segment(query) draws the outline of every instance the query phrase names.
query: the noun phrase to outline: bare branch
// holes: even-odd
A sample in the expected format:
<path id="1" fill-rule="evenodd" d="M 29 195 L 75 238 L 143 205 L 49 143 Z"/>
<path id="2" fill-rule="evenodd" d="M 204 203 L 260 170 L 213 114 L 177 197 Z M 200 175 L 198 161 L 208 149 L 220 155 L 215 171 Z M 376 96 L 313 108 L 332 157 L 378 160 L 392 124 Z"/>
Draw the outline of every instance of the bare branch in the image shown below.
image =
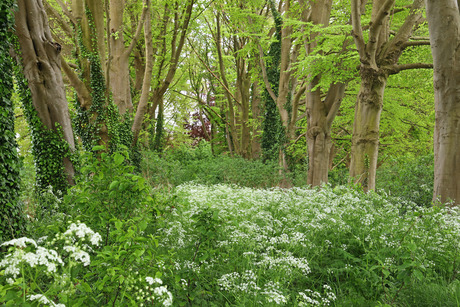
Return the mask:
<path id="1" fill-rule="evenodd" d="M 429 63 L 412 63 L 408 64 L 404 64 L 396 65 L 385 66 L 384 69 L 386 69 L 390 75 L 399 73 L 400 72 L 404 70 L 417 69 L 433 69 L 433 64 Z"/>
<path id="2" fill-rule="evenodd" d="M 71 27 L 69 25 L 67 21 L 65 21 L 63 17 L 46 1 L 43 2 L 46 9 L 47 14 L 53 16 L 59 24 L 61 28 L 68 37 L 71 38 L 73 37 L 73 31 Z"/>
<path id="3" fill-rule="evenodd" d="M 70 83 L 75 90 L 79 99 L 81 108 L 86 109 L 90 107 L 92 102 L 91 94 L 90 93 L 86 86 L 79 78 L 62 56 L 61 57 L 61 66 L 64 72 L 67 76 L 69 79 Z"/>
<path id="4" fill-rule="evenodd" d="M 131 41 L 130 45 L 128 47 L 125 52 L 128 54 L 132 54 L 131 53 L 137 43 L 138 40 L 142 31 L 143 26 L 146 16 L 146 14 L 149 9 L 149 0 L 145 0 L 143 9 L 142 14 L 139 20 L 135 34 Z"/>
<path id="5" fill-rule="evenodd" d="M 259 54 L 259 59 L 261 67 L 263 80 L 267 91 L 273 100 L 274 101 L 276 102 L 277 100 L 276 94 L 273 91 L 269 82 L 268 78 L 265 64 L 263 58 L 263 52 L 262 48 L 260 44 L 258 44 Z"/>
<path id="6" fill-rule="evenodd" d="M 388 54 L 394 52 L 394 50 L 401 50 L 402 46 L 409 41 L 411 35 L 416 25 L 422 18 L 422 13 L 420 9 L 424 6 L 424 0 L 414 0 L 413 4 L 410 11 L 409 16 L 405 20 L 405 21 L 398 31 L 395 36 L 386 49 L 385 54 Z"/>
<path id="7" fill-rule="evenodd" d="M 378 42 L 378 37 L 381 29 L 384 23 L 384 19 L 389 15 L 391 8 L 396 0 L 385 0 L 385 2 L 377 13 L 370 26 L 369 33 L 369 41 L 366 48 L 368 53 L 369 53 L 370 59 L 376 66 L 375 59 L 377 50 Z"/>
<path id="8" fill-rule="evenodd" d="M 74 25 L 76 25 L 76 21 L 75 16 L 71 13 L 70 12 L 65 4 L 60 0 L 56 0 L 56 1 L 59 5 L 61 8 L 63 12 L 70 20 Z"/>
<path id="9" fill-rule="evenodd" d="M 367 61 L 367 58 L 365 52 L 365 45 L 361 24 L 361 12 L 359 0 L 352 0 L 351 3 L 352 26 L 352 33 L 360 58 L 361 62 Z"/>
<path id="10" fill-rule="evenodd" d="M 225 90 L 233 99 L 236 102 L 240 105 L 240 103 L 218 76 L 214 73 L 200 56 L 196 50 L 193 45 L 187 37 L 187 40 L 192 48 L 192 49 L 197 56 L 200 61 L 205 67 L 217 81 L 222 85 Z"/>
<path id="11" fill-rule="evenodd" d="M 410 41 L 402 44 L 401 48 L 403 49 L 414 46 L 423 46 L 430 45 L 430 41 L 425 41 L 419 40 L 421 41 Z"/>

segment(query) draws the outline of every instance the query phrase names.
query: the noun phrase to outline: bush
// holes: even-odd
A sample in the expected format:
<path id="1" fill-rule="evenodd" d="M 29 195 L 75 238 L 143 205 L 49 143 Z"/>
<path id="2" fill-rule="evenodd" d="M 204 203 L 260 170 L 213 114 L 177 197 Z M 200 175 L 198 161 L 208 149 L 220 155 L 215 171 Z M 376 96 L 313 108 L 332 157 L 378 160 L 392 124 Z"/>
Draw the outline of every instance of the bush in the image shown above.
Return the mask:
<path id="1" fill-rule="evenodd" d="M 173 303 L 171 294 L 160 278 L 167 267 L 164 262 L 167 257 L 158 253 L 158 241 L 153 235 L 157 218 L 157 208 L 144 179 L 134 173 L 133 167 L 127 164 L 128 156 L 126 152 L 116 152 L 111 155 L 104 153 L 97 157 L 90 153 L 84 154 L 81 172 L 76 185 L 70 189 L 63 199 L 49 190 L 43 194 L 41 206 L 48 208 L 37 213 L 40 218 L 35 221 L 31 238 L 23 238 L 3 243 L 2 246 L 9 248 L 8 252 L 3 253 L 0 263 L 0 304 L 35 306 L 42 304 L 53 306 L 140 306 L 144 304 L 156 306 L 169 306 Z"/>
<path id="2" fill-rule="evenodd" d="M 226 183 L 246 187 L 257 187 L 262 188 L 278 186 L 283 179 L 284 174 L 280 173 L 277 162 L 271 161 L 263 162 L 260 160 L 247 160 L 240 157 L 231 157 L 226 155 L 212 156 L 211 149 L 209 143 L 201 142 L 197 148 L 190 148 L 185 145 L 165 152 L 161 157 L 157 154 L 152 152 L 143 152 L 144 157 L 142 167 L 144 177 L 154 186 L 161 185 L 177 186 L 184 183 L 192 181 L 204 184 L 213 184 Z M 301 186 L 306 184 L 306 171 L 303 165 L 299 165 L 288 177 L 295 186 Z"/>
<path id="3" fill-rule="evenodd" d="M 413 202 L 421 206 L 428 206 L 432 205 L 433 193 L 434 167 L 434 160 L 433 155 L 428 155 L 415 158 L 410 158 L 404 157 L 391 160 L 377 170 L 377 188 L 385 191 L 390 195 L 399 197 L 404 200 Z"/>

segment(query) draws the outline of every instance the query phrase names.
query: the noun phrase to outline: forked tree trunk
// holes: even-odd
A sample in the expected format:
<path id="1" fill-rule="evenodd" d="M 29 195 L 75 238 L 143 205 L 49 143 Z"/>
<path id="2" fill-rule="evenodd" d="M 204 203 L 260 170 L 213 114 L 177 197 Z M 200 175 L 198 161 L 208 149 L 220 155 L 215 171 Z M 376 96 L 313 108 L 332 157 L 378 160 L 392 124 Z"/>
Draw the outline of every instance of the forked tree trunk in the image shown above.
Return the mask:
<path id="1" fill-rule="evenodd" d="M 372 7 L 371 22 L 369 23 L 368 38 L 364 40 L 363 29 L 361 22 L 361 15 L 365 13 L 366 1 L 352 0 L 351 5 L 353 36 L 360 58 L 360 65 L 361 85 L 356 104 L 353 130 L 350 171 L 350 177 L 356 183 L 360 183 L 366 191 L 375 189 L 375 181 L 378 155 L 380 114 L 383 106 L 383 95 L 389 74 L 396 74 L 403 70 L 422 68 L 431 68 L 433 65 L 421 63 L 397 64 L 404 49 L 410 46 L 428 45 L 428 41 L 420 42 L 411 42 L 410 38 L 414 30 L 423 20 L 422 12 L 423 0 L 413 0 L 409 13 L 401 26 L 395 34 L 390 36 L 390 18 L 396 0 L 372 0 Z"/>
<path id="2" fill-rule="evenodd" d="M 352 148 L 352 153 L 350 169 L 350 177 L 354 178 L 354 182 L 362 185 L 367 190 L 374 190 L 378 157 L 379 141 L 379 131 L 380 117 L 383 106 L 383 100 L 384 92 L 388 76 L 379 69 L 375 70 L 362 64 L 360 72 L 361 78 L 361 84 L 355 108 L 355 115 L 353 127 Z"/>
<path id="3" fill-rule="evenodd" d="M 328 175 L 331 149 L 332 145 L 331 132 L 332 123 L 335 118 L 344 95 L 345 87 L 344 83 L 332 84 L 324 101 L 321 98 L 321 93 L 320 89 L 314 90 L 311 88 L 307 92 L 307 136 L 306 134 L 308 153 L 309 165 L 307 177 L 307 184 L 313 186 L 317 186 L 328 182 Z M 315 78 L 309 86 L 316 87 L 319 78 Z"/>
<path id="4" fill-rule="evenodd" d="M 61 64 L 60 55 L 61 47 L 58 43 L 53 42 L 42 0 L 28 1 L 30 0 L 19 0 L 15 17 L 16 21 L 16 31 L 19 42 L 22 60 L 23 73 L 27 80 L 31 93 L 33 104 L 44 126 L 48 129 L 53 130 L 57 133 L 61 130 L 64 141 L 68 143 L 70 150 L 74 151 L 75 147 L 73 133 L 64 87 L 61 70 Z M 69 158 L 64 158 L 63 163 L 68 182 L 73 185 L 74 168 Z"/>
<path id="5" fill-rule="evenodd" d="M 457 47 L 460 43 L 460 18 L 457 0 L 445 0 L 441 1 L 431 0 L 426 0 L 429 29 L 434 68 L 435 117 L 434 144 L 434 157 L 435 161 L 434 172 L 434 200 L 439 200 L 443 203 L 450 200 L 456 205 L 460 204 L 460 77 L 460 51 Z"/>

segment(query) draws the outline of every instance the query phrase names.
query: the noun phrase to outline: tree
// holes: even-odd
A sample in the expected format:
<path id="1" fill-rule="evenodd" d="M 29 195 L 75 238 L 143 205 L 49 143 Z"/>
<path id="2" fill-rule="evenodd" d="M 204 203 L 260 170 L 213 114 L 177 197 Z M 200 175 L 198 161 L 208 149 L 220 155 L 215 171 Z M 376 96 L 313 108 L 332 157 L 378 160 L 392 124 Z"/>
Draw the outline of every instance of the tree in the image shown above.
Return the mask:
<path id="1" fill-rule="evenodd" d="M 390 17 L 406 12 L 404 8 L 394 9 L 395 0 L 387 0 L 383 1 L 375 0 L 372 3 L 371 19 L 368 28 L 368 38 L 365 39 L 361 22 L 361 16 L 365 14 L 367 1 L 352 0 L 352 14 L 353 36 L 359 54 L 360 62 L 359 71 L 361 78 L 361 85 L 356 102 L 351 154 L 350 175 L 354 182 L 362 184 L 366 190 L 375 190 L 375 184 L 379 143 L 379 129 L 380 119 L 383 103 L 383 97 L 386 84 L 389 75 L 398 73 L 403 70 L 421 68 L 431 68 L 432 64 L 417 63 L 399 64 L 399 59 L 404 50 L 411 46 L 428 45 L 428 41 L 411 40 L 412 33 L 423 21 L 422 11 L 423 5 L 423 0 L 414 0 L 407 14 L 398 30 L 394 34 L 390 30 Z"/>
<path id="2" fill-rule="evenodd" d="M 0 4 L 0 68 L 0 107 L 0 140 L 0 218 L 2 222 L 0 226 L 0 241 L 5 241 L 20 234 L 23 226 L 21 218 L 22 214 L 22 209 L 18 204 L 19 196 L 20 178 L 19 174 L 20 164 L 17 152 L 17 145 L 15 137 L 13 103 L 11 99 L 13 91 L 13 62 L 9 54 L 10 49 L 13 43 L 12 31 L 14 26 L 13 13 L 13 5 L 14 1 L 5 1 Z"/>
<path id="3" fill-rule="evenodd" d="M 341 72 L 347 70 L 343 63 L 343 58 L 348 56 L 349 39 L 347 34 L 332 33 L 328 36 L 324 29 L 329 26 L 333 7 L 333 1 L 329 0 L 321 1 L 300 1 L 304 12 L 301 16 L 309 16 L 303 20 L 312 27 L 316 26 L 317 30 L 310 30 L 305 43 L 306 57 L 311 57 L 317 59 L 310 68 L 318 67 L 308 72 L 306 88 L 307 144 L 309 164 L 307 180 L 307 184 L 317 186 L 327 182 L 332 144 L 331 133 L 331 127 L 339 109 L 344 95 L 346 83 L 350 77 L 347 73 Z M 322 81 L 321 78 L 326 77 L 327 72 L 337 70 L 331 74 L 334 76 L 324 79 L 333 81 Z M 326 58 L 335 68 L 322 64 Z M 325 43 L 331 45 L 337 45 L 334 47 L 324 48 Z M 331 44 L 335 37 L 336 42 Z M 343 26 L 339 24 L 339 28 Z"/>
<path id="4" fill-rule="evenodd" d="M 33 133 L 34 155 L 37 168 L 37 177 L 40 187 L 44 188 L 51 184 L 57 189 L 63 191 L 65 190 L 65 185 L 60 179 L 64 169 L 68 184 L 73 184 L 74 167 L 70 159 L 71 154 L 75 148 L 72 126 L 61 71 L 61 62 L 60 57 L 61 45 L 53 41 L 48 23 L 47 17 L 42 0 L 34 1 L 19 0 L 15 18 L 15 26 L 19 44 L 19 56 L 23 74 L 26 78 L 32 101 L 32 105 L 26 105 L 30 125 Z M 23 99 L 28 104 L 28 96 L 23 90 Z"/>
<path id="5" fill-rule="evenodd" d="M 458 1 L 452 0 L 446 0 L 441 2 L 433 0 L 426 0 L 427 14 L 434 68 L 435 112 L 434 153 L 435 164 L 434 185 L 434 200 L 439 199 L 442 203 L 452 200 L 456 205 L 460 203 L 460 97 L 460 52 L 457 48 L 460 42 L 460 18 Z"/>

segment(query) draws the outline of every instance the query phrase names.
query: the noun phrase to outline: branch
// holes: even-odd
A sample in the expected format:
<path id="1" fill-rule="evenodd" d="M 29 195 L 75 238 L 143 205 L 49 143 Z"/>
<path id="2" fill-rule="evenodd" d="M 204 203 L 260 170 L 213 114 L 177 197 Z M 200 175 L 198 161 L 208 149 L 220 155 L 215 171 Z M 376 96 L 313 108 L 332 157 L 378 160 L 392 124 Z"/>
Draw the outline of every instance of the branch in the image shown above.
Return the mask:
<path id="1" fill-rule="evenodd" d="M 361 12 L 359 4 L 359 0 L 352 0 L 351 3 L 352 26 L 352 35 L 354 39 L 360 58 L 361 62 L 363 62 L 367 61 L 367 58 L 365 52 L 365 45 L 361 24 Z"/>
<path id="2" fill-rule="evenodd" d="M 261 67 L 263 80 L 267 91 L 275 103 L 277 100 L 276 94 L 273 91 L 269 82 L 266 69 L 265 63 L 263 59 L 263 51 L 261 46 L 258 42 L 259 56 L 259 58 Z"/>
<path id="3" fill-rule="evenodd" d="M 299 102 L 301 97 L 305 92 L 307 88 L 308 83 L 306 83 L 302 85 L 295 95 L 292 102 L 292 109 L 293 111 L 291 117 L 291 122 L 293 123 L 297 122 L 297 117 Z"/>
<path id="4" fill-rule="evenodd" d="M 160 93 L 165 93 L 174 77 L 177 67 L 179 63 L 180 55 L 182 51 L 185 41 L 186 36 L 188 31 L 195 0 L 190 0 L 190 1 L 185 10 L 185 15 L 183 23 L 180 27 L 181 33 L 179 40 L 179 44 L 178 44 L 174 54 L 171 55 L 171 64 L 168 71 L 166 76 L 160 89 Z M 171 51 L 174 52 L 174 50 Z"/>
<path id="5" fill-rule="evenodd" d="M 409 41 L 402 44 L 401 48 L 403 49 L 414 46 L 421 46 L 430 45 L 430 41 L 425 41 L 419 40 L 421 41 Z"/>
<path id="6" fill-rule="evenodd" d="M 396 0 L 385 0 L 385 2 L 377 13 L 375 17 L 371 22 L 369 33 L 369 42 L 367 46 L 367 50 L 370 56 L 370 58 L 374 65 L 376 65 L 375 58 L 377 50 L 377 46 L 378 38 L 381 28 L 382 28 L 384 19 L 389 15 L 391 8 Z"/>
<path id="7" fill-rule="evenodd" d="M 241 104 L 231 92 L 228 88 L 222 81 L 209 67 L 200 56 L 196 50 L 193 45 L 187 37 L 187 40 L 192 48 L 192 49 L 197 56 L 200 61 L 205 67 L 207 71 L 211 73 L 211 74 L 223 87 L 228 94 L 240 105 L 242 105 Z"/>
<path id="8" fill-rule="evenodd" d="M 388 72 L 390 75 L 399 73 L 400 72 L 405 70 L 416 69 L 433 69 L 433 64 L 429 63 L 412 63 L 408 64 L 392 65 L 384 67 Z"/>
<path id="9" fill-rule="evenodd" d="M 150 0 L 145 0 L 144 5 L 142 12 L 142 14 L 139 20 L 135 34 L 130 44 L 126 50 L 125 52 L 130 55 L 132 51 L 135 46 L 136 45 L 142 31 L 142 28 L 145 20 L 146 14 L 149 9 L 150 6 L 149 5 Z"/>
<path id="10" fill-rule="evenodd" d="M 92 100 L 91 95 L 86 86 L 79 78 L 62 56 L 61 57 L 61 66 L 64 72 L 67 76 L 69 78 L 70 84 L 73 86 L 76 91 L 78 98 L 80 102 L 80 106 L 84 109 L 85 109 L 89 108 L 92 103 Z"/>
<path id="11" fill-rule="evenodd" d="M 65 15 L 69 18 L 71 22 L 75 25 L 77 24 L 76 20 L 73 14 L 71 13 L 70 12 L 65 4 L 60 0 L 56 0 L 57 4 L 58 3 L 62 10 Z"/>
<path id="12" fill-rule="evenodd" d="M 71 28 L 68 23 L 64 19 L 48 2 L 44 1 L 44 5 L 46 9 L 48 15 L 52 15 L 57 21 L 59 24 L 61 28 L 68 37 L 71 38 L 73 37 L 73 32 Z"/>

